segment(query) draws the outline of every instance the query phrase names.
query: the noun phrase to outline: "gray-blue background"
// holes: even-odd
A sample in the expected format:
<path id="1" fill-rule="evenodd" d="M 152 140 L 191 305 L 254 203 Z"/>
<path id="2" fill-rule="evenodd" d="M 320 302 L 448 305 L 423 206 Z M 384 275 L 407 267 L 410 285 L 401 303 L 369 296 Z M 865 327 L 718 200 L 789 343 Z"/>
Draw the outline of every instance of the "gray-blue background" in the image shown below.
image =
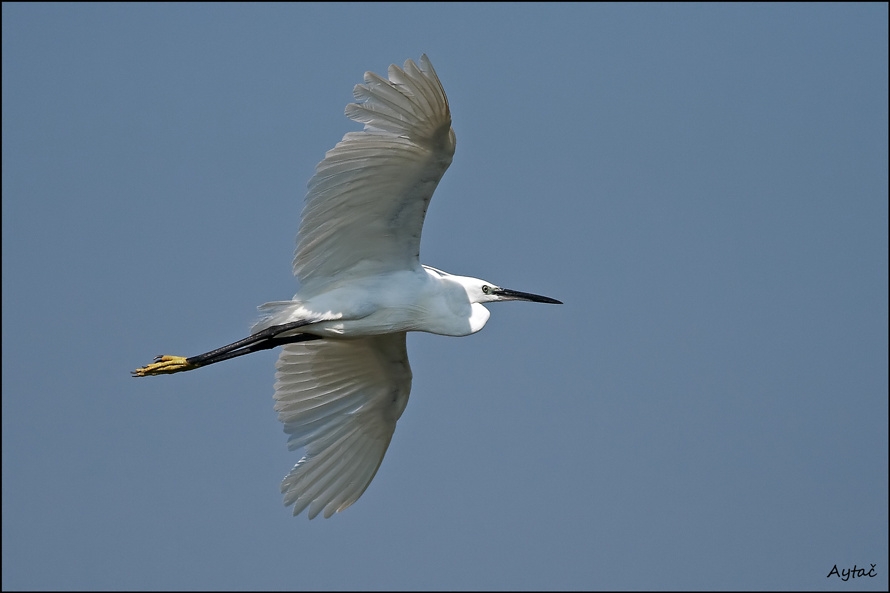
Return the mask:
<path id="1" fill-rule="evenodd" d="M 888 259 L 888 13 L 886 5 L 118 5 L 2 5 L 2 312 L 2 588 L 866 588 L 885 591 L 888 585 Z M 342 114 L 365 70 L 377 71 L 427 52 L 449 93 L 458 152 L 431 205 L 421 259 L 435 267 L 558 298 L 566 305 L 496 304 L 483 332 L 463 340 L 415 333 L 409 339 L 414 391 L 379 474 L 357 504 L 330 520 L 293 519 L 281 503 L 278 483 L 295 461 L 271 407 L 274 353 L 267 352 L 183 375 L 135 380 L 128 373 L 160 353 L 194 355 L 245 336 L 259 304 L 295 293 L 290 265 L 305 185 L 318 161 L 353 125 Z M 879 576 L 843 583 L 828 571 L 873 563 Z"/>

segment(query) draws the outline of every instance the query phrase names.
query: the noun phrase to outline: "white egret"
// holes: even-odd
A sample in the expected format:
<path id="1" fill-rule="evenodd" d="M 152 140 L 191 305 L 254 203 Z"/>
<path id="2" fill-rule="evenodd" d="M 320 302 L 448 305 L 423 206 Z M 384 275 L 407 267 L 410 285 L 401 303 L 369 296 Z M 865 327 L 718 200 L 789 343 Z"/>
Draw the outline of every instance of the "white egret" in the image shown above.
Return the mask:
<path id="1" fill-rule="evenodd" d="M 137 377 L 187 371 L 260 350 L 284 346 L 276 365 L 275 409 L 289 436 L 288 449 L 305 448 L 305 454 L 281 483 L 285 506 L 292 504 L 294 516 L 307 508 L 310 519 L 322 512 L 326 518 L 350 506 L 361 496 L 378 470 L 408 399 L 412 377 L 406 350 L 406 331 L 420 331 L 461 337 L 481 330 L 491 314 L 482 304 L 512 300 L 560 304 L 556 299 L 503 288 L 485 280 L 449 274 L 419 262 L 420 237 L 425 214 L 436 185 L 453 159 L 455 140 L 447 98 L 430 61 L 422 54 L 419 66 L 409 59 L 402 68 L 390 66 L 387 80 L 369 71 L 353 90 L 357 102 L 346 106 L 346 116 L 364 124 L 364 131 L 348 133 L 326 154 L 309 183 L 292 269 L 301 287 L 292 300 L 268 303 L 259 307 L 264 316 L 243 340 L 194 357 L 158 356 L 153 363 L 132 372 Z"/>

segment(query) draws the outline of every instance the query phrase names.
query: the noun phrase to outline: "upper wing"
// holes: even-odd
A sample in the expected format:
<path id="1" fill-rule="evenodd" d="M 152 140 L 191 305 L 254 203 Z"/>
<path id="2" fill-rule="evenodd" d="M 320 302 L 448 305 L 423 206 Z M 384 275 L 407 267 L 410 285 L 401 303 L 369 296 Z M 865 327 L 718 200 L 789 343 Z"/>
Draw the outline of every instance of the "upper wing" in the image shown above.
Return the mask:
<path id="1" fill-rule="evenodd" d="M 310 520 L 323 510 L 325 518 L 348 507 L 360 497 L 376 474 L 392 437 L 396 423 L 406 406 L 410 390 L 412 374 L 408 363 L 405 332 L 350 340 L 322 340 L 286 345 L 281 353 L 276 367 L 275 408 L 290 437 L 288 443 L 289 450 L 306 447 L 305 455 L 284 479 L 281 486 L 285 505 L 294 504 L 293 514 L 297 515 L 308 506 Z"/>
<path id="2" fill-rule="evenodd" d="M 427 55 L 421 55 L 419 68 L 412 60 L 405 61 L 404 70 L 392 64 L 389 68 L 387 80 L 371 72 L 364 74 L 365 84 L 355 85 L 354 96 L 359 103 L 348 104 L 344 113 L 350 118 L 365 124 L 363 131 L 347 133 L 318 166 L 310 182 L 299 230 L 293 270 L 304 286 L 311 281 L 321 282 L 349 271 L 371 274 L 419 267 L 419 248 L 422 225 L 429 201 L 439 181 L 452 160 L 455 144 L 447 98 Z"/>

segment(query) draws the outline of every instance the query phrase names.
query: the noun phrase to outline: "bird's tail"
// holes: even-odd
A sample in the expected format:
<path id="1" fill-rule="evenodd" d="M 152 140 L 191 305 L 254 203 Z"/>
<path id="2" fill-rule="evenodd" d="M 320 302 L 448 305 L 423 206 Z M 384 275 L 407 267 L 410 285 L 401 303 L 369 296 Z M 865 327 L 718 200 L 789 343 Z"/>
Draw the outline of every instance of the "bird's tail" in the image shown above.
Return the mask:
<path id="1" fill-rule="evenodd" d="M 287 301 L 275 301 L 266 303 L 258 307 L 260 314 L 260 319 L 251 327 L 251 335 L 271 327 L 299 320 L 298 310 L 303 306 L 297 301 L 289 300 Z"/>

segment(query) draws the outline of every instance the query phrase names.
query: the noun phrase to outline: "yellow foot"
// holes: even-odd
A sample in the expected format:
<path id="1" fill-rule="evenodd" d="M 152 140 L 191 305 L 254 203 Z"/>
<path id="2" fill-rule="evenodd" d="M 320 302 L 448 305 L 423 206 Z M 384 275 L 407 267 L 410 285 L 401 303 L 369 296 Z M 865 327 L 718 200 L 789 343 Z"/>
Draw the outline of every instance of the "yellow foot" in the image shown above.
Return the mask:
<path id="1" fill-rule="evenodd" d="M 132 376 L 137 377 L 141 377 L 153 375 L 170 374 L 195 369 L 198 365 L 189 364 L 186 357 L 166 355 L 160 355 L 155 358 L 153 363 L 137 369 L 131 372 Z"/>

